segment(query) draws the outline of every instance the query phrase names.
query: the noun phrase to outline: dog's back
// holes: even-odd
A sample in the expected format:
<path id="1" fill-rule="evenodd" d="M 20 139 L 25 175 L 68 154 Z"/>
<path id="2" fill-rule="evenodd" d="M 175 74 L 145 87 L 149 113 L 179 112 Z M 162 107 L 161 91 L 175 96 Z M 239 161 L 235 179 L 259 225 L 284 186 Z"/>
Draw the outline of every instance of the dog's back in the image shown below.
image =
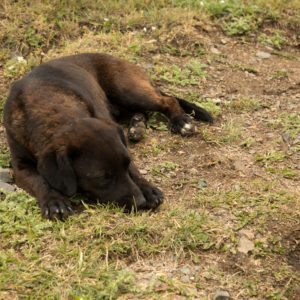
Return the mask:
<path id="1" fill-rule="evenodd" d="M 109 112 L 106 106 L 106 97 L 101 88 L 92 75 L 82 68 L 74 64 L 63 61 L 53 61 L 39 66 L 22 79 L 16 82 L 13 86 L 4 108 L 4 124 L 8 134 L 12 135 L 22 144 L 34 154 L 36 154 L 42 149 L 55 133 L 58 129 L 74 120 L 79 118 L 90 117 L 109 118 Z"/>

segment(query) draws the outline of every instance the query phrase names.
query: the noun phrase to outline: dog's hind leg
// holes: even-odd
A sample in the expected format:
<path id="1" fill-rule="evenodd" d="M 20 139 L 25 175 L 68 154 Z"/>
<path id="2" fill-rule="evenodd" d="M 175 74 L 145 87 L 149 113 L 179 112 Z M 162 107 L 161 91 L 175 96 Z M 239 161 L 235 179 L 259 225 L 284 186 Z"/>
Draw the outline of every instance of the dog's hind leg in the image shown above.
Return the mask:
<path id="1" fill-rule="evenodd" d="M 50 187 L 43 177 L 38 173 L 37 169 L 36 162 L 30 153 L 12 137 L 8 134 L 7 138 L 9 143 L 12 157 L 12 162 L 15 180 L 18 186 L 22 188 L 37 199 L 43 215 L 45 218 L 52 219 L 65 219 L 68 215 L 72 213 L 72 209 L 70 201 L 58 192 Z"/>

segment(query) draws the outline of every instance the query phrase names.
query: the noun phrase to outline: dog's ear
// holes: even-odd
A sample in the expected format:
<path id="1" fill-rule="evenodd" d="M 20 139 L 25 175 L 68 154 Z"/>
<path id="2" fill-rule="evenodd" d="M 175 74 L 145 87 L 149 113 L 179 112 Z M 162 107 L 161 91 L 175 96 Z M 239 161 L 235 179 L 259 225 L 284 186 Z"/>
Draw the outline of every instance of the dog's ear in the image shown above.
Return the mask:
<path id="1" fill-rule="evenodd" d="M 71 196 L 75 194 L 77 189 L 77 183 L 76 176 L 67 153 L 67 151 L 50 151 L 45 152 L 41 157 L 38 162 L 38 172 L 42 175 L 49 185 L 58 191 L 67 196 Z"/>
<path id="2" fill-rule="evenodd" d="M 127 149 L 127 143 L 125 135 L 123 129 L 119 126 L 118 125 L 117 129 L 122 142 Z"/>

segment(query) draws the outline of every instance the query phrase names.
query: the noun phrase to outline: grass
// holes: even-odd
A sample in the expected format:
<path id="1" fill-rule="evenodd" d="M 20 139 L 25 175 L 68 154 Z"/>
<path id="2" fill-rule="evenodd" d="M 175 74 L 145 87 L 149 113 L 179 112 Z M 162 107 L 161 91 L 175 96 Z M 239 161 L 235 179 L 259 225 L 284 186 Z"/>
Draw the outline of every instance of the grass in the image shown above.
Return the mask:
<path id="1" fill-rule="evenodd" d="M 193 85 L 199 85 L 201 77 L 202 78 L 208 77 L 205 69 L 205 65 L 198 60 L 192 59 L 185 67 L 181 67 L 176 65 L 166 66 L 162 65 L 158 65 L 154 67 L 152 79 L 157 81 L 161 80 L 169 84 L 183 86 L 183 87 Z"/>
<path id="2" fill-rule="evenodd" d="M 282 32 L 280 31 L 276 31 L 273 35 L 269 36 L 271 35 L 261 34 L 258 38 L 259 42 L 265 45 L 267 45 L 273 47 L 274 49 L 281 50 L 284 45 L 285 45 L 286 41 L 286 40 Z"/>
<path id="3" fill-rule="evenodd" d="M 228 290 L 233 299 L 295 299 L 299 278 L 295 263 L 289 263 L 294 243 L 298 238 L 294 232 L 299 222 L 299 204 L 297 159 L 299 128 L 299 117 L 296 112 L 291 112 L 283 105 L 279 114 L 275 116 L 268 110 L 263 111 L 265 119 L 261 119 L 261 111 L 265 106 L 264 97 L 239 95 L 233 99 L 218 99 L 205 97 L 205 90 L 217 88 L 214 68 L 219 64 L 239 70 L 240 77 L 245 72 L 260 76 L 263 82 L 274 83 L 289 76 L 282 67 L 286 57 L 295 60 L 296 49 L 290 53 L 289 48 L 293 43 L 291 36 L 296 33 L 298 1 L 266 0 L 243 1 L 235 0 L 218 1 L 174 0 L 142 1 L 23 1 L 5 1 L 0 4 L 0 61 L 3 78 L 0 84 L 2 106 L 10 83 L 41 62 L 55 57 L 82 52 L 107 52 L 139 64 L 146 69 L 160 88 L 203 107 L 212 113 L 217 120 L 212 126 L 200 125 L 201 134 L 187 139 L 168 133 L 166 119 L 157 113 L 150 116 L 148 134 L 143 142 L 130 147 L 140 168 L 147 172 L 145 176 L 165 191 L 166 201 L 157 212 L 124 213 L 120 208 L 108 205 L 88 205 L 82 196 L 73 200 L 76 213 L 64 222 L 52 222 L 42 219 L 36 201 L 21 190 L 10 194 L 0 194 L 0 299 L 20 298 L 29 299 L 164 299 L 186 298 L 212 299 L 217 289 Z M 242 43 L 254 51 L 257 42 L 274 48 L 281 65 L 273 67 L 272 78 L 264 78 L 263 66 L 258 70 L 250 63 L 229 63 L 226 55 L 213 60 L 209 48 L 223 38 L 224 33 L 233 52 Z M 255 249 L 246 255 L 237 252 L 242 230 L 250 231 Z M 241 174 L 232 168 L 232 163 L 242 158 L 250 160 L 249 173 Z M 10 167 L 10 158 L 5 142 L 1 139 L 0 167 Z M 277 135 L 274 141 L 255 141 L 268 129 Z M 289 141 L 287 149 L 277 139 L 284 133 Z M 251 131 L 243 125 L 248 121 L 256 125 Z M 190 273 L 181 272 L 183 268 L 188 269 Z"/>
<path id="4" fill-rule="evenodd" d="M 139 214 L 124 214 L 120 209 L 109 206 L 89 206 L 85 204 L 85 210 L 73 216 L 64 223 L 42 220 L 34 199 L 21 192 L 17 192 L 7 195 L 0 203 L 0 228 L 2 239 L 0 254 L 0 288 L 2 294 L 14 292 L 21 296 L 28 295 L 39 298 L 58 297 L 76 299 L 80 297 L 84 299 L 96 298 L 103 299 L 114 299 L 124 294 L 133 294 L 140 297 L 158 294 L 151 281 L 147 283 L 146 287 L 142 287 L 136 279 L 138 275 L 134 270 L 127 267 L 125 262 L 145 260 L 169 252 L 176 254 L 176 260 L 190 260 L 197 262 L 199 255 L 212 251 L 222 255 L 236 251 L 238 237 L 238 231 L 245 227 L 256 232 L 254 258 L 264 257 L 268 259 L 275 259 L 285 248 L 280 244 L 281 238 L 268 231 L 268 224 L 276 215 L 276 222 L 283 222 L 286 217 L 290 218 L 288 207 L 297 203 L 295 196 L 285 191 L 269 190 L 261 195 L 264 188 L 260 183 L 252 183 L 248 188 L 237 191 L 224 191 L 216 192 L 210 188 L 199 191 L 192 210 L 183 203 L 175 208 L 166 209 L 156 214 L 143 213 Z M 191 294 L 191 291 L 175 278 L 162 277 L 158 274 L 155 278 L 155 286 L 165 283 L 173 293 Z M 221 209 L 228 214 L 226 226 L 221 226 L 224 218 L 217 213 Z M 245 295 L 249 295 L 252 289 L 248 289 Z M 200 282 L 204 283 L 206 278 L 202 278 Z M 290 277 L 293 282 L 296 278 Z M 258 237 L 263 233 L 263 238 Z M 252 188 L 256 184 L 256 189 Z M 281 214 L 277 215 L 278 210 Z"/>
<path id="5" fill-rule="evenodd" d="M 262 108 L 262 106 L 259 100 L 254 98 L 244 97 L 239 97 L 230 101 L 226 104 L 227 108 L 228 108 L 236 113 L 251 112 L 257 111 L 258 110 Z"/>

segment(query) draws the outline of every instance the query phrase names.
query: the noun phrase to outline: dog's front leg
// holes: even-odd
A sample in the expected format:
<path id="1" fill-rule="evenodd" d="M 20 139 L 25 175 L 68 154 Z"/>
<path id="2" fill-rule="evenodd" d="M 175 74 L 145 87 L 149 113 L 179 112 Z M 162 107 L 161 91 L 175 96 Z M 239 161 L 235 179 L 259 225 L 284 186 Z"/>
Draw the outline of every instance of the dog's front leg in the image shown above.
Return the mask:
<path id="1" fill-rule="evenodd" d="M 70 202 L 67 198 L 63 196 L 58 192 L 50 187 L 49 185 L 33 166 L 25 166 L 23 165 L 21 169 L 16 162 L 17 161 L 13 161 L 14 169 L 14 175 L 17 185 L 21 187 L 33 196 L 37 198 L 42 214 L 45 218 L 50 219 L 64 219 L 68 217 L 72 212 L 72 207 Z"/>
<path id="2" fill-rule="evenodd" d="M 146 207 L 142 207 L 148 209 L 154 209 L 164 202 L 163 201 L 164 196 L 161 190 L 156 187 L 149 182 L 142 176 L 137 168 L 133 162 L 131 162 L 129 169 L 129 173 L 132 179 L 142 192 L 146 200 Z"/>

